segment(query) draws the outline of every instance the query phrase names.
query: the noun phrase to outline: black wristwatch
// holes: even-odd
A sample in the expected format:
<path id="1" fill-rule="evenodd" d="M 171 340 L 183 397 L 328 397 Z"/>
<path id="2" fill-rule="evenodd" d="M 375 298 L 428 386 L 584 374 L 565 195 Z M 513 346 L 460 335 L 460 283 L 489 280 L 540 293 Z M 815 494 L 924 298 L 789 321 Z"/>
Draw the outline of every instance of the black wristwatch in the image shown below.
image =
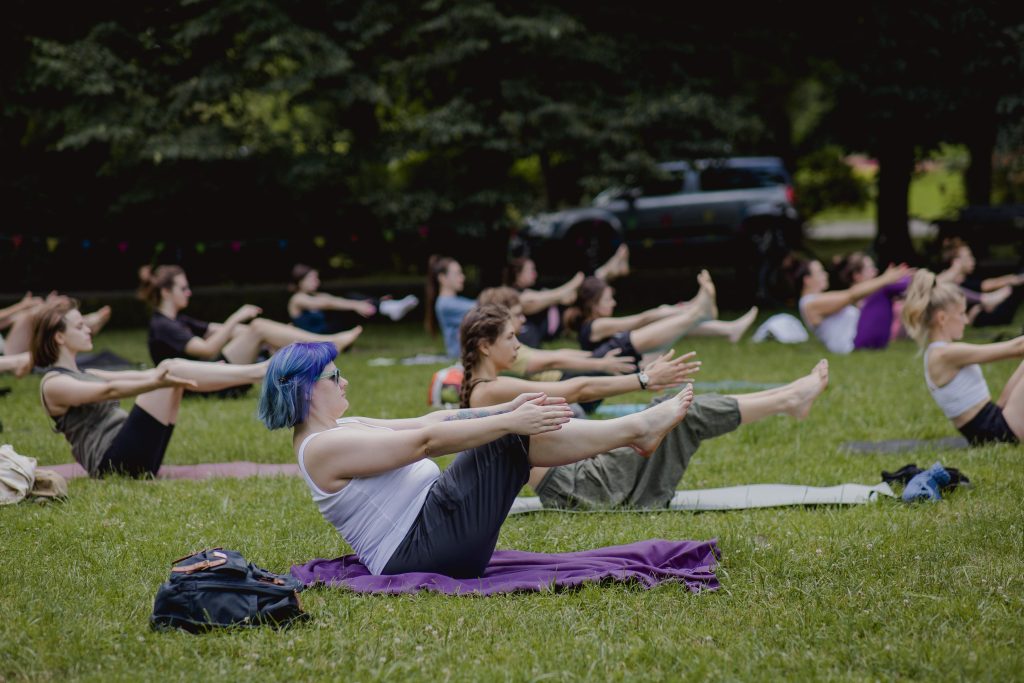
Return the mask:
<path id="1" fill-rule="evenodd" d="M 642 369 L 637 372 L 638 381 L 640 382 L 641 389 L 646 390 L 648 386 L 650 379 L 646 372 Z"/>

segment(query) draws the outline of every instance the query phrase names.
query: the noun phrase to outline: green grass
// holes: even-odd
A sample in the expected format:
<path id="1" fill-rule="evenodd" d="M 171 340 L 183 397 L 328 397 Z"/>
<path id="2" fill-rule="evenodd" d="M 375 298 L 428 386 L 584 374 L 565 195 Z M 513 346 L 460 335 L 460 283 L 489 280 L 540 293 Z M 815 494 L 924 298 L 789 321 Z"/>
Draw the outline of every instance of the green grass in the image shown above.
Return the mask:
<path id="1" fill-rule="evenodd" d="M 498 546 L 555 553 L 651 538 L 720 540 L 722 590 L 694 596 L 677 584 L 646 591 L 631 585 L 592 586 L 567 592 L 477 598 L 360 596 L 336 589 L 309 590 L 302 596 L 312 623 L 281 632 L 265 629 L 196 635 L 150 632 L 147 621 L 155 592 L 175 557 L 206 546 L 228 546 L 268 569 L 285 572 L 290 564 L 349 551 L 318 513 L 300 479 L 188 481 L 73 480 L 67 502 L 48 505 L 25 503 L 0 510 L 0 680 L 514 680 L 762 680 L 1021 679 L 1024 615 L 1024 478 L 1020 447 L 998 446 L 945 454 L 851 455 L 836 450 L 843 440 L 950 436 L 952 429 L 926 394 L 916 349 L 904 341 L 885 352 L 831 358 L 832 383 L 805 423 L 777 417 L 704 444 L 680 487 L 699 488 L 763 482 L 831 485 L 846 482 L 877 483 L 880 470 L 940 460 L 969 474 L 975 487 L 955 492 L 938 504 L 907 506 L 893 499 L 858 507 L 787 508 L 703 514 L 673 512 L 573 514 L 547 512 L 509 519 Z M 407 416 L 424 412 L 427 383 L 436 366 L 372 368 L 369 358 L 441 349 L 411 326 L 370 327 L 355 350 L 339 359 L 351 387 L 352 414 Z M 233 400 L 188 399 L 166 459 L 170 464 L 239 459 L 292 462 L 288 434 L 267 432 L 254 420 L 255 397 Z M 786 381 L 808 371 L 825 352 L 817 343 L 788 346 L 696 339 L 704 380 Z M 68 450 L 39 407 L 37 377 L 2 380 L 15 391 L 0 400 L 5 441 L 44 464 L 70 461 Z M 101 334 L 97 345 L 141 361 L 145 358 L 143 331 Z M 1016 366 L 1008 361 L 984 368 L 991 387 L 997 392 Z M 638 393 L 614 399 L 625 403 L 644 399 Z"/>

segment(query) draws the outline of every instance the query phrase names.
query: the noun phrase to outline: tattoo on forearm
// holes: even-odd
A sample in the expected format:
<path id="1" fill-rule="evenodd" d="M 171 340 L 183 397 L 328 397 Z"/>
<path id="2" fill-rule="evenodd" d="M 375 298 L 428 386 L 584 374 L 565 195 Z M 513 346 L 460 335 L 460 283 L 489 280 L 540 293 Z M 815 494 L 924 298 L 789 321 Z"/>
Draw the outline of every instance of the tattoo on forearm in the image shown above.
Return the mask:
<path id="1" fill-rule="evenodd" d="M 465 419 L 472 419 L 501 414 L 509 411 L 506 410 L 500 410 L 484 408 L 479 408 L 475 409 L 463 409 L 458 411 L 454 414 L 444 418 L 444 421 L 460 420 Z"/>

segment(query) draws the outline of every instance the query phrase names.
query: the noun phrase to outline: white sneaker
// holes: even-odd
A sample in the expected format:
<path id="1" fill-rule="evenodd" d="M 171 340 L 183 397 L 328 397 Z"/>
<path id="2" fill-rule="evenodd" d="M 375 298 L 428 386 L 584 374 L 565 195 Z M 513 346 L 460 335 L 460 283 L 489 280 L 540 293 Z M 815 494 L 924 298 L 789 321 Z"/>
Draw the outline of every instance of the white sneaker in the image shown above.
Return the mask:
<path id="1" fill-rule="evenodd" d="M 379 310 L 381 314 L 385 315 L 394 321 L 401 320 L 404 316 L 418 305 L 419 299 L 414 295 L 409 295 L 398 300 L 384 300 L 379 302 Z"/>

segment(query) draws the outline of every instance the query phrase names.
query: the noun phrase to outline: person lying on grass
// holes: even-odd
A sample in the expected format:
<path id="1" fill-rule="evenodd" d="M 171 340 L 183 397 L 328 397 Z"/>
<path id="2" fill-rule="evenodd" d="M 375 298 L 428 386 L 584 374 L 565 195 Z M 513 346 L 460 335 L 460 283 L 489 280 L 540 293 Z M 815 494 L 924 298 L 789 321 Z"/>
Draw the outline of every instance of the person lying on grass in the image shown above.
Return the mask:
<path id="1" fill-rule="evenodd" d="M 924 373 L 926 384 L 933 398 L 945 415 L 973 446 L 993 442 L 1019 443 L 1024 436 L 1024 361 L 1019 365 L 1003 389 L 998 400 L 994 404 L 979 364 L 1024 357 L 1024 336 L 998 343 L 972 344 L 959 342 L 968 323 L 966 299 L 961 289 L 954 283 L 941 281 L 930 271 L 920 270 L 913 277 L 902 312 L 904 324 L 910 334 L 924 350 Z"/>
<path id="2" fill-rule="evenodd" d="M 481 577 L 494 551 L 500 528 L 533 467 L 548 467 L 572 463 L 623 446 L 644 456 L 655 451 L 667 433 L 685 417 L 693 396 L 690 386 L 651 409 L 618 419 L 602 421 L 574 420 L 564 398 L 538 393 L 520 395 L 508 403 L 485 409 L 436 411 L 418 418 L 390 420 L 359 417 L 341 420 L 349 406 L 347 382 L 333 363 L 338 351 L 328 343 L 297 343 L 283 348 L 270 359 L 257 414 L 269 429 L 293 427 L 293 443 L 300 470 L 324 518 L 333 525 L 373 575 L 428 571 L 458 578 Z M 429 458 L 459 453 L 443 473 Z"/>
<path id="3" fill-rule="evenodd" d="M 737 342 L 756 317 L 758 308 L 753 307 L 740 318 L 732 321 L 717 321 L 716 293 L 714 284 L 709 273 L 704 269 L 697 277 L 699 288 L 698 294 L 690 301 L 663 305 L 633 315 L 617 317 L 613 316 L 616 305 L 613 288 L 605 281 L 595 277 L 588 277 L 580 287 L 576 304 L 566 311 L 565 324 L 567 328 L 578 332 L 580 348 L 599 358 L 617 349 L 623 357 L 633 357 L 638 362 L 645 353 L 664 351 L 685 336 L 725 336 L 733 343 Z"/>
<path id="4" fill-rule="evenodd" d="M 241 365 L 221 364 L 175 359 L 162 361 L 156 368 L 142 371 L 81 371 L 76 364 L 77 354 L 92 351 L 92 332 L 73 299 L 63 298 L 43 306 L 36 316 L 32 346 L 33 362 L 49 369 L 40 381 L 40 397 L 44 409 L 54 422 L 54 430 L 64 435 L 70 444 L 73 457 L 93 478 L 115 473 L 135 477 L 156 476 L 175 426 L 184 389 L 207 392 L 260 381 L 266 371 L 266 363 Z M 119 399 L 137 397 L 130 414 L 119 407 Z"/>
<path id="5" fill-rule="evenodd" d="M 626 450 L 611 451 L 583 461 L 556 467 L 533 467 L 528 481 L 545 507 L 605 509 L 619 506 L 643 508 L 666 508 L 692 457 L 702 442 L 771 416 L 785 414 L 800 420 L 807 417 L 815 400 L 828 386 L 828 360 L 821 359 L 809 374 L 781 387 L 754 393 L 731 396 L 708 394 L 695 396 L 685 419 L 672 429 L 649 458 L 641 458 Z M 462 390 L 462 406 L 479 409 L 503 403 L 522 393 L 537 392 L 574 398 L 588 398 L 585 382 L 632 380 L 632 391 L 644 384 L 635 375 L 619 378 L 576 378 L 559 382 L 539 382 L 499 376 L 515 362 L 519 347 L 510 313 L 505 307 L 490 305 L 472 310 L 463 321 L 462 340 L 465 378 Z"/>

